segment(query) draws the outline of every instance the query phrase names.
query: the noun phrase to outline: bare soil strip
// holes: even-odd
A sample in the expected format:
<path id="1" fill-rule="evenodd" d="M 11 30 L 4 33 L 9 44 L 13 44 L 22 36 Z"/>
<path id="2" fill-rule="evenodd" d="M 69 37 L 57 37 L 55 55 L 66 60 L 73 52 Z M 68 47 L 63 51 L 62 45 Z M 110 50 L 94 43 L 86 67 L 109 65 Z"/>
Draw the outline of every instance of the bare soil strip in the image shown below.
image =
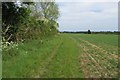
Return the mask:
<path id="1" fill-rule="evenodd" d="M 85 53 L 84 54 L 86 54 L 86 55 L 84 55 L 86 58 L 85 59 L 87 59 L 87 60 L 83 60 L 87 62 L 84 62 L 84 64 L 86 64 L 86 67 L 90 68 L 87 70 L 92 73 L 89 74 L 88 79 L 90 77 L 90 78 L 98 78 L 105 75 L 103 68 L 99 65 L 99 63 L 97 63 L 97 61 L 95 60 L 95 58 L 92 57 L 90 54 L 90 53 L 88 53 L 87 48 L 84 45 L 80 45 L 80 46 L 84 46 L 84 48 L 83 49 Z M 96 71 L 94 71 L 94 68 L 98 69 Z M 98 76 L 97 77 L 95 73 L 98 73 Z M 88 63 L 89 60 L 89 65 L 86 64 L 86 63 Z M 92 71 L 90 71 L 89 69 L 91 69 Z M 93 74 L 94 76 L 92 76 Z M 93 67 L 93 66 L 95 66 Z M 88 59 L 87 58 L 88 58 Z M 93 72 L 94 71 L 94 72 Z"/>
<path id="2" fill-rule="evenodd" d="M 82 68 L 82 70 L 85 72 L 83 73 L 87 75 L 85 75 L 86 77 L 87 78 L 97 78 L 101 76 L 99 69 L 98 71 L 95 64 L 94 66 L 94 64 L 89 57 L 89 56 L 84 53 L 81 55 L 80 54 L 80 58 L 79 56 L 81 63 L 80 64 Z M 99 73 L 97 76 L 96 73 Z M 93 73 L 93 71 L 94 71 L 94 72 Z"/>
<path id="3" fill-rule="evenodd" d="M 82 57 L 80 57 L 82 68 L 86 75 L 86 77 L 91 78 L 99 78 L 101 77 L 110 78 L 117 75 L 118 68 L 114 67 L 117 66 L 118 63 L 116 62 L 118 62 L 117 59 L 118 56 L 114 54 L 114 56 L 112 53 L 108 53 L 107 51 L 100 47 L 98 47 L 98 46 L 91 43 L 87 41 L 83 40 L 80 41 L 82 41 L 91 46 L 87 46 L 83 43 L 79 43 L 79 45 L 83 50 L 84 51 L 80 56 Z M 115 64 L 113 64 L 115 63 L 108 61 L 111 60 L 115 62 L 117 63 Z"/>

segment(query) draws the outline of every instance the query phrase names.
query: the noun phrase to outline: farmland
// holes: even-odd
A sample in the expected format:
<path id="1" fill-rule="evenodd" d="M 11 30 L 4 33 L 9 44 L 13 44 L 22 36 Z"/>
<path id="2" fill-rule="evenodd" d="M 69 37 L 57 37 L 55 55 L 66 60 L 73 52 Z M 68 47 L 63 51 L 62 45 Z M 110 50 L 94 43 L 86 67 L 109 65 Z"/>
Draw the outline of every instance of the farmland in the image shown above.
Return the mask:
<path id="1" fill-rule="evenodd" d="M 3 51 L 3 72 L 2 74 L 3 78 L 117 78 L 118 76 L 118 35 L 108 34 L 107 35 L 103 34 L 79 34 L 61 33 L 61 34 L 53 36 L 54 37 L 48 37 L 41 40 L 42 39 L 33 40 L 26 42 L 23 44 L 18 45 L 18 46 L 7 51 Z"/>

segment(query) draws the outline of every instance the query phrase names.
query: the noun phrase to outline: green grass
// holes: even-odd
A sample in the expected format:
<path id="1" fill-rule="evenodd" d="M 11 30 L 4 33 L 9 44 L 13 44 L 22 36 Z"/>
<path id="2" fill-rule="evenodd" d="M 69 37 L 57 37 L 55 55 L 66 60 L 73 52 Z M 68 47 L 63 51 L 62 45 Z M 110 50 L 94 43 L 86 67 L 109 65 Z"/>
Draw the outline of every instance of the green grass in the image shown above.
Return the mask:
<path id="1" fill-rule="evenodd" d="M 70 38 L 63 35 L 59 35 L 61 36 L 55 36 L 50 38 L 43 39 L 43 43 L 42 45 L 41 40 L 35 40 L 28 42 L 23 45 L 19 45 L 18 48 L 19 49 L 10 50 L 9 53 L 17 54 L 19 55 L 13 56 L 8 56 L 8 54 L 6 58 L 6 55 L 3 56 L 4 61 L 3 62 L 3 78 L 9 78 L 7 77 L 14 78 L 27 78 L 32 77 L 30 78 L 39 77 L 74 77 L 83 77 L 83 75 L 80 71 L 82 70 L 78 70 L 79 68 L 79 60 L 80 59 L 76 58 L 79 54 L 79 50 L 77 46 L 76 48 L 76 44 L 74 40 Z M 7 54 L 8 53 L 4 53 L 2 54 Z M 47 74 L 46 72 L 47 69 Z M 59 49 L 56 49 L 57 48 Z"/>
<path id="2" fill-rule="evenodd" d="M 118 35 L 114 35 L 106 34 L 108 35 L 102 34 L 89 34 L 91 35 L 87 34 L 70 34 L 72 35 L 65 34 L 72 37 L 76 39 L 79 43 L 79 44 L 83 45 L 81 47 L 83 50 L 85 55 L 86 54 L 90 56 L 86 56 L 82 57 L 83 59 L 81 61 L 85 62 L 83 63 L 87 63 L 88 61 L 88 60 L 86 59 L 84 59 L 84 57 L 90 58 L 91 60 L 90 59 L 89 63 L 90 65 L 91 66 L 87 66 L 86 70 L 87 68 L 90 69 L 87 67 L 89 67 L 93 70 L 87 70 L 90 71 L 87 73 L 92 72 L 93 75 L 90 76 L 94 76 L 95 77 L 94 75 L 95 75 L 92 66 L 96 66 L 96 69 L 98 69 L 99 73 L 98 77 L 105 78 L 111 77 L 114 78 L 118 77 L 118 58 L 117 60 L 118 56 Z M 87 60 L 87 61 L 87 62 L 84 61 L 85 60 Z M 92 64 L 94 63 L 95 65 Z M 86 65 L 87 65 L 87 64 L 83 64 Z M 87 74 L 89 75 L 90 75 L 90 74 Z M 100 70 L 102 71 L 99 71 Z"/>
<path id="3" fill-rule="evenodd" d="M 5 78 L 80 78 L 89 77 L 88 73 L 89 74 L 93 75 L 94 78 L 96 74 L 97 75 L 99 75 L 95 77 L 99 77 L 100 72 L 95 74 L 94 70 L 95 71 L 99 70 L 100 67 L 100 65 L 105 66 L 106 65 L 107 67 L 108 69 L 104 69 L 104 67 L 102 71 L 107 73 L 107 70 L 109 73 L 109 68 L 111 71 L 115 72 L 112 65 L 117 65 L 114 60 L 114 56 L 112 60 L 109 59 L 110 56 L 111 58 L 111 54 L 115 54 L 116 55 L 118 53 L 111 53 L 114 51 L 116 52 L 116 49 L 118 45 L 117 39 L 118 37 L 117 35 L 113 35 L 97 34 L 89 34 L 91 35 L 85 34 L 61 34 L 52 37 L 48 37 L 43 39 L 32 40 L 23 44 L 21 44 L 16 48 L 12 49 L 8 51 L 3 51 L 3 68 L 2 77 Z M 101 52 L 101 50 L 96 48 L 94 48 L 90 45 L 82 40 L 85 40 L 97 46 L 101 47 L 107 51 L 109 53 L 103 54 L 106 52 Z M 84 55 L 87 53 L 93 57 L 96 61 L 100 60 L 102 61 L 98 63 L 101 64 L 99 65 L 93 61 L 91 61 L 93 60 L 89 57 Z M 113 74 L 115 75 L 109 75 L 109 76 L 116 77 L 117 75 Z M 111 63 L 109 64 L 112 66 L 109 66 L 105 64 Z M 85 63 L 83 66 L 81 62 L 83 62 Z M 102 76 L 104 77 L 108 77 L 108 74 L 107 76 Z M 95 66 L 99 68 L 94 68 Z M 87 49 L 85 52 L 84 49 Z M 101 62 L 104 61 L 103 63 Z M 89 70 L 91 69 L 92 71 Z"/>
<path id="4" fill-rule="evenodd" d="M 69 36 L 73 36 L 77 38 L 79 37 L 80 39 L 84 39 L 91 42 L 92 43 L 96 44 L 97 45 L 102 45 L 98 43 L 103 43 L 108 44 L 114 46 L 118 46 L 118 35 L 110 34 L 72 34 Z"/>
<path id="5" fill-rule="evenodd" d="M 76 45 L 76 43 L 74 39 L 68 37 L 64 37 L 61 39 L 64 39 L 59 47 L 58 51 L 55 53 L 57 53 L 53 59 L 51 65 L 50 63 L 47 69 L 47 71 L 44 75 L 43 73 L 43 77 L 50 77 L 55 78 L 53 77 L 58 77 L 69 78 L 67 77 L 71 78 L 75 78 L 77 77 L 79 78 L 83 77 L 83 74 L 81 74 L 82 72 L 80 68 L 79 60 L 78 56 L 80 55 L 79 50 L 79 49 Z"/>
<path id="6" fill-rule="evenodd" d="M 80 41 L 81 43 L 80 39 L 81 39 L 91 42 L 89 43 L 93 43 L 93 44 L 103 48 L 104 49 L 110 52 L 110 50 L 113 51 L 118 51 L 118 49 L 117 49 L 119 45 L 118 44 L 118 35 L 110 34 L 70 34 L 72 35 L 68 35 L 73 37 L 77 39 L 76 40 Z M 119 48 L 120 48 L 120 47 L 119 46 Z M 117 54 L 117 53 L 116 52 L 116 54 Z"/>

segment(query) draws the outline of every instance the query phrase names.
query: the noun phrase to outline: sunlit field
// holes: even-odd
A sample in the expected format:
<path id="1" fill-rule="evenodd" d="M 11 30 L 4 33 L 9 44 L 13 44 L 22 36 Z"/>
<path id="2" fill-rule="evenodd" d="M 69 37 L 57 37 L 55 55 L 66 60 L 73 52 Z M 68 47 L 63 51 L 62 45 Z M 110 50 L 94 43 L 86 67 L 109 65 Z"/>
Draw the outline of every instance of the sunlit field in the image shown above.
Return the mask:
<path id="1" fill-rule="evenodd" d="M 61 34 L 53 36 L 54 37 L 49 37 L 42 39 L 33 40 L 25 42 L 24 43 L 5 51 L 3 51 L 3 72 L 2 74 L 3 78 L 51 78 L 117 78 L 118 76 L 118 35 L 108 34 L 75 34 L 65 33 L 61 33 Z"/>

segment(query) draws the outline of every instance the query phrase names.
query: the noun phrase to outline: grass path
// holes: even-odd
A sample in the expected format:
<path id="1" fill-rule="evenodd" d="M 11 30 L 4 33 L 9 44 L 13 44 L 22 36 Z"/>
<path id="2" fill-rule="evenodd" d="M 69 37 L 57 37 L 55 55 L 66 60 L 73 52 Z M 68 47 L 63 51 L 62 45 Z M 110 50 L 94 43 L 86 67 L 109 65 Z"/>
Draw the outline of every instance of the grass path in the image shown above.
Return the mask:
<path id="1" fill-rule="evenodd" d="M 20 78 L 30 78 L 28 77 L 35 78 L 48 78 L 46 77 L 53 78 L 58 78 L 62 77 L 67 78 L 73 78 L 77 77 L 80 78 L 84 77 L 82 70 L 81 71 L 80 66 L 79 62 L 80 62 L 78 57 L 80 53 L 79 48 L 77 47 L 75 39 L 72 38 L 68 36 L 64 35 L 59 35 L 61 36 L 55 36 L 51 38 L 47 38 L 43 40 L 42 44 L 41 45 L 41 40 L 36 40 L 26 43 L 23 45 L 18 46 L 17 54 L 20 54 L 16 56 L 12 56 L 8 58 L 3 56 L 4 61 L 3 62 L 3 77 L 6 78 L 6 77 L 15 78 L 19 77 Z M 8 52 L 12 53 L 12 52 L 17 50 L 15 48 L 13 51 L 11 50 Z"/>
<path id="2" fill-rule="evenodd" d="M 60 45 L 56 46 L 56 47 L 53 51 L 45 60 L 43 60 L 45 61 L 40 64 L 43 65 L 43 69 L 41 70 L 40 71 L 38 75 L 34 77 L 36 78 L 40 78 L 40 74 L 41 75 L 47 71 L 46 66 L 48 66 L 50 62 L 51 62 L 53 57 L 55 56 L 58 49 Z"/>
<path id="3" fill-rule="evenodd" d="M 72 78 L 79 77 L 77 78 L 81 78 L 84 77 L 82 72 L 80 68 L 78 54 L 79 56 L 79 49 L 76 45 L 76 44 L 75 40 L 69 37 L 64 37 L 64 43 L 63 41 L 60 47 L 57 52 L 55 58 L 54 56 L 52 61 L 47 68 L 47 72 L 42 75 L 44 77 L 52 77 L 50 78 L 58 77 L 69 78 L 67 77 Z"/>
<path id="4" fill-rule="evenodd" d="M 113 41 L 111 40 L 108 41 L 111 43 L 106 42 L 104 39 L 105 37 L 106 39 L 111 38 L 108 34 L 108 38 L 106 35 L 101 35 L 103 39 L 101 39 L 102 38 L 95 35 L 91 35 L 77 34 L 60 34 L 62 35 L 58 35 L 51 37 L 46 38 L 42 40 L 41 39 L 35 40 L 29 41 L 31 42 L 27 42 L 23 45 L 20 45 L 16 48 L 12 49 L 8 51 L 4 51 L 4 54 L 15 54 L 13 55 L 3 55 L 3 78 L 49 78 L 94 78 L 107 77 L 105 78 L 112 77 L 117 77 L 117 69 L 118 71 L 117 64 L 118 64 L 117 57 L 117 46 L 115 43 L 116 37 L 112 36 L 113 37 Z M 109 47 L 106 46 L 110 45 L 109 46 Z M 98 39 L 99 38 L 100 38 L 100 40 Z M 99 45 L 102 44 L 104 45 Z"/>

